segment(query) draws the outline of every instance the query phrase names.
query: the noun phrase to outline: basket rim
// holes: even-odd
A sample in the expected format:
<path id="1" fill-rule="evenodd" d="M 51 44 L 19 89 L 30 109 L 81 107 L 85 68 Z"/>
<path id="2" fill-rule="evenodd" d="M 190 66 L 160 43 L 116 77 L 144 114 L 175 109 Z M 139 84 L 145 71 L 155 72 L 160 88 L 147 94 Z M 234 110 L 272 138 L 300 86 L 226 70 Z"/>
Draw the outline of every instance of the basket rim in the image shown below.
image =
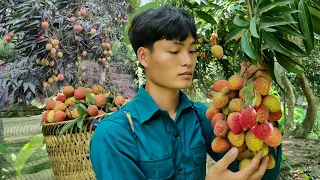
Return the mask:
<path id="1" fill-rule="evenodd" d="M 67 124 L 73 120 L 75 119 L 72 119 L 70 120 L 58 122 L 47 123 L 43 123 L 42 126 L 51 126 L 56 125 Z M 83 120 L 91 120 L 100 119 L 108 116 L 112 114 L 113 112 L 111 113 L 107 113 L 91 117 L 88 117 Z"/>

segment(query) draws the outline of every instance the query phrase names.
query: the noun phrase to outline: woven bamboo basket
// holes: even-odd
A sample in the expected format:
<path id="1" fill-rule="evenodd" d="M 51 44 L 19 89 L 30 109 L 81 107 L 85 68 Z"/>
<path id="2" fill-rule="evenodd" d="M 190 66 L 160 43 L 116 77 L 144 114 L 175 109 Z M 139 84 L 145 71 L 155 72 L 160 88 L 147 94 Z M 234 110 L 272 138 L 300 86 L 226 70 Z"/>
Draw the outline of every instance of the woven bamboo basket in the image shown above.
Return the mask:
<path id="1" fill-rule="evenodd" d="M 69 121 L 65 121 L 57 123 L 47 123 L 42 126 L 42 132 L 44 136 L 44 141 L 48 155 L 50 163 L 52 169 L 56 180 L 95 180 L 96 178 L 92 166 L 89 155 L 89 146 L 91 138 L 94 132 L 95 128 L 94 124 L 100 121 L 104 117 L 109 114 L 104 114 L 95 117 L 91 117 L 84 120 L 82 129 L 79 129 L 76 124 L 66 131 L 63 135 L 59 136 L 61 129 L 66 126 Z"/>

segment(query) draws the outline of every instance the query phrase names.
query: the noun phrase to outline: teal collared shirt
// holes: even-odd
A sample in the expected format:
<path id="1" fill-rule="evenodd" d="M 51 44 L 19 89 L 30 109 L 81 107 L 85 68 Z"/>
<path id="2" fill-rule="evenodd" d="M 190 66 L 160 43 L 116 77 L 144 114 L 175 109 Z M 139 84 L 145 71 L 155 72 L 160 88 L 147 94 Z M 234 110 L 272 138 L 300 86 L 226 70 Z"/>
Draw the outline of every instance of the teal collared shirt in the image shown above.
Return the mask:
<path id="1" fill-rule="evenodd" d="M 98 180 L 138 180 L 151 179 L 204 180 L 206 173 L 206 159 L 207 153 L 216 161 L 222 158 L 225 153 L 214 153 L 211 148 L 211 143 L 215 137 L 211 123 L 206 117 L 205 113 L 208 107 L 201 103 L 194 103 L 180 90 L 180 102 L 178 106 L 176 117 L 174 121 L 170 118 L 168 112 L 160 109 L 142 85 L 135 98 L 130 102 L 124 106 L 120 110 L 105 118 L 98 125 L 90 142 L 90 157 L 94 171 Z M 276 159 L 277 163 L 275 168 L 267 171 L 262 179 L 269 180 L 277 179 L 280 172 L 281 150 L 281 145 L 276 156 L 273 148 L 270 148 L 271 153 Z M 233 171 L 238 171 L 239 161 L 235 160 L 228 168 Z M 126 112 L 130 112 L 134 126 L 134 131 L 132 132 L 130 125 L 126 116 Z"/>

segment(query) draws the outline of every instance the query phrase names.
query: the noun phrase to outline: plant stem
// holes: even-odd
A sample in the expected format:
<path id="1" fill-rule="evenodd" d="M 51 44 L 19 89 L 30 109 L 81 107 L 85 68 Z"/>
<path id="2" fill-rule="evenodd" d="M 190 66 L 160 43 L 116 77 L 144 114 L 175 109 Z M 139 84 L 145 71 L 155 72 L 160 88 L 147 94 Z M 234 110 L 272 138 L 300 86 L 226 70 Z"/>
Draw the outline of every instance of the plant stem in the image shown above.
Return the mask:
<path id="1" fill-rule="evenodd" d="M 248 14 L 249 20 L 252 19 L 252 9 L 251 5 L 250 0 L 246 0 L 246 2 L 248 10 Z"/>

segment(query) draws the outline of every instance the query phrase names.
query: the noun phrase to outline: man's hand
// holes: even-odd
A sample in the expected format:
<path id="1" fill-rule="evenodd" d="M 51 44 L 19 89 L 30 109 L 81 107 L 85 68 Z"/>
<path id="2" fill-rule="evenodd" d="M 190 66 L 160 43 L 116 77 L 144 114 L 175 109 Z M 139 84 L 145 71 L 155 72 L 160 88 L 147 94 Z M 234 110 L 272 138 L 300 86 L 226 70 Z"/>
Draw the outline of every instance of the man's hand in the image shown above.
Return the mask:
<path id="1" fill-rule="evenodd" d="M 238 149 L 234 147 L 233 146 L 224 156 L 224 157 L 217 162 L 209 169 L 207 173 L 206 180 L 231 180 L 229 179 L 236 180 L 260 180 L 263 176 L 266 170 L 269 158 L 267 157 L 269 156 L 264 157 L 261 162 L 261 151 L 258 152 L 247 167 L 235 173 L 227 169 L 230 164 L 235 160 L 238 154 Z"/>

